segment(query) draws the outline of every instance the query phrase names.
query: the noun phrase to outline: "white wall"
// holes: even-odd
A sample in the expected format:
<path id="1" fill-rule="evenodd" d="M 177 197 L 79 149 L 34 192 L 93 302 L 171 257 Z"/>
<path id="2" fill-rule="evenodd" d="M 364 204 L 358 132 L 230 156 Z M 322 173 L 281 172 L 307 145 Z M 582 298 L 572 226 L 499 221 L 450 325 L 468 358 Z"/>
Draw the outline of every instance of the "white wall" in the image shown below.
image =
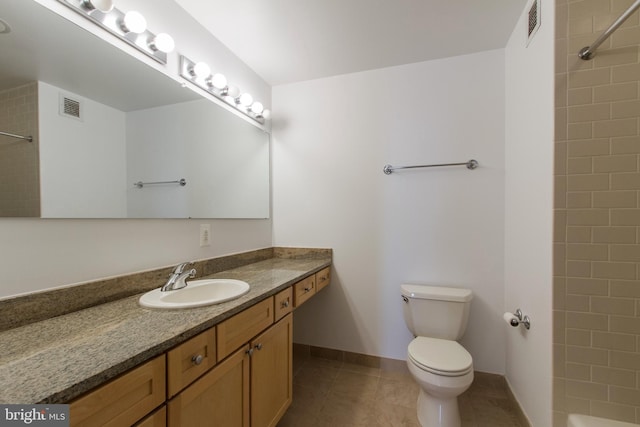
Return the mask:
<path id="1" fill-rule="evenodd" d="M 512 311 L 519 307 L 533 319 L 530 331 L 503 326 L 507 329 L 507 345 L 506 376 L 514 393 L 534 427 L 551 426 L 552 356 L 551 302 L 552 282 L 553 143 L 554 79 L 554 2 L 543 0 L 541 4 L 541 27 L 527 48 L 525 44 L 527 24 L 526 8 L 515 29 L 506 49 L 506 89 L 505 204 L 505 310 Z"/>
<path id="2" fill-rule="evenodd" d="M 185 260 L 206 258 L 236 252 L 271 246 L 271 220 L 81 220 L 1 219 L 0 224 L 0 267 L 4 273 L 0 286 L 0 298 L 35 291 L 174 264 Z M 146 15 L 151 30 L 155 32 L 166 31 L 173 35 L 177 44 L 177 50 L 193 58 L 200 57 L 222 70 L 240 87 L 251 92 L 266 105 L 270 106 L 270 87 L 218 41 L 204 31 L 193 18 L 172 2 L 151 0 L 127 0 L 125 4 L 119 1 L 118 8 L 138 10 Z M 55 0 L 36 0 L 40 3 L 115 44 L 145 62 L 178 80 L 177 52 L 171 55 L 167 67 L 161 66 L 133 49 L 105 34 L 93 24 Z M 212 247 L 199 248 L 199 224 L 204 222 L 212 224 Z"/>
<path id="3" fill-rule="evenodd" d="M 128 189 L 128 216 L 135 218 L 177 218 L 182 217 L 205 218 L 268 218 L 270 210 L 269 135 L 261 130 L 219 108 L 207 99 L 187 102 L 127 113 L 127 168 L 128 182 L 162 181 L 186 179 L 187 185 L 183 187 L 176 185 L 145 186 L 142 190 L 131 185 Z"/>
<path id="4" fill-rule="evenodd" d="M 503 275 L 504 165 L 504 51 L 500 50 L 273 87 L 273 105 L 278 117 L 273 122 L 274 240 L 276 245 L 333 247 L 335 274 L 332 285 L 296 312 L 296 342 L 404 360 L 411 336 L 404 324 L 399 286 L 404 282 L 420 282 L 472 288 L 475 295 L 468 330 L 463 342 L 473 355 L 476 370 L 504 373 Z M 481 165 L 475 172 L 462 167 L 414 170 L 383 175 L 383 166 L 467 161 L 474 157 Z"/>
<path id="5" fill-rule="evenodd" d="M 126 186 L 126 152 L 125 113 L 43 82 L 38 82 L 38 113 L 40 141 L 41 216 L 45 218 L 65 218 L 69 217 L 92 218 L 100 217 L 125 218 L 127 213 Z M 82 121 L 59 114 L 59 97 L 62 95 L 81 102 Z"/>

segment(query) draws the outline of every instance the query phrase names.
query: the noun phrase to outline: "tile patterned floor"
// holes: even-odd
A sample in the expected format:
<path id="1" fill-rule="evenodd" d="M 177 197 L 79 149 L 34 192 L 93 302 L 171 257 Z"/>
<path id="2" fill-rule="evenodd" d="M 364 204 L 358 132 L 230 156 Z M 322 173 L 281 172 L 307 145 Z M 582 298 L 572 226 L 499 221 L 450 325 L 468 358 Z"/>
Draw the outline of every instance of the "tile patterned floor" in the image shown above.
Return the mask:
<path id="1" fill-rule="evenodd" d="M 403 364 L 389 369 L 370 368 L 365 366 L 345 362 L 314 357 L 295 355 L 294 360 L 294 395 L 292 404 L 277 427 L 358 427 L 362 426 L 373 427 L 419 427 L 416 412 L 416 404 L 419 388 Z M 495 375 L 478 373 L 471 388 L 459 397 L 459 403 L 463 427 L 521 427 L 516 411 L 508 397 L 503 377 Z"/>

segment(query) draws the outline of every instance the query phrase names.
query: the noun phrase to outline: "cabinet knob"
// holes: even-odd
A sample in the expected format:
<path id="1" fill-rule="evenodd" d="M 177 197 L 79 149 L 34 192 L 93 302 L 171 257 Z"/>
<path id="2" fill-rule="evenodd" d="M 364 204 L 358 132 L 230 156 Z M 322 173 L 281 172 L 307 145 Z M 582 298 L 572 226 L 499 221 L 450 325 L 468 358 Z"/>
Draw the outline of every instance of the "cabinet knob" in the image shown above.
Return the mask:
<path id="1" fill-rule="evenodd" d="M 281 302 L 281 307 L 286 308 L 290 307 L 289 306 L 289 301 L 288 299 L 286 300 Z"/>
<path id="2" fill-rule="evenodd" d="M 256 350 L 261 350 L 263 346 L 263 344 L 262 343 L 258 343 L 254 348 L 258 349 Z"/>
<path id="3" fill-rule="evenodd" d="M 204 358 L 202 355 L 193 355 L 191 359 L 192 363 L 193 363 L 196 365 L 200 365 L 202 362 Z"/>
<path id="4" fill-rule="evenodd" d="M 252 356 L 254 351 L 254 348 L 251 348 L 247 350 L 246 353 L 247 354 L 250 356 Z"/>
<path id="5" fill-rule="evenodd" d="M 306 292 L 310 292 L 312 288 L 310 287 L 305 287 L 304 290 Z"/>

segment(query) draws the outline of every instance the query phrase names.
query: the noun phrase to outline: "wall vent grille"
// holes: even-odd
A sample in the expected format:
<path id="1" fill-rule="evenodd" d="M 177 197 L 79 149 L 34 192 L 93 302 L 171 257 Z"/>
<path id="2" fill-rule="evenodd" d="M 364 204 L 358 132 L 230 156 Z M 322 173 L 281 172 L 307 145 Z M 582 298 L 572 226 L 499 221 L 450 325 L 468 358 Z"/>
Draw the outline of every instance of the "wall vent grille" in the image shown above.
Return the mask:
<path id="1" fill-rule="evenodd" d="M 82 105 L 81 101 L 72 98 L 64 94 L 60 94 L 59 99 L 59 114 L 62 116 L 72 118 L 78 120 L 82 120 Z"/>
<path id="2" fill-rule="evenodd" d="M 540 0 L 534 0 L 528 12 L 528 18 L 527 41 L 527 46 L 532 39 L 540 26 Z"/>

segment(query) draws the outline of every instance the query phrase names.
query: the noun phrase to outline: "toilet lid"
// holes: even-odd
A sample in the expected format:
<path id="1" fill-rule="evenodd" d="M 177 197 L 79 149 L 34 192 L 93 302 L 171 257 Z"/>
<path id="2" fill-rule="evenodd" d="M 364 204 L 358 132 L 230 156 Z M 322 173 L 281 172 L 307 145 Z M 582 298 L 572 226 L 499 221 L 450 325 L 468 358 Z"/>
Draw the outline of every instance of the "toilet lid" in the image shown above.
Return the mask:
<path id="1" fill-rule="evenodd" d="M 408 345 L 408 354 L 411 360 L 423 369 L 438 374 L 451 376 L 462 375 L 466 373 L 472 369 L 472 358 L 468 351 L 456 341 L 425 337 L 417 337 Z"/>

